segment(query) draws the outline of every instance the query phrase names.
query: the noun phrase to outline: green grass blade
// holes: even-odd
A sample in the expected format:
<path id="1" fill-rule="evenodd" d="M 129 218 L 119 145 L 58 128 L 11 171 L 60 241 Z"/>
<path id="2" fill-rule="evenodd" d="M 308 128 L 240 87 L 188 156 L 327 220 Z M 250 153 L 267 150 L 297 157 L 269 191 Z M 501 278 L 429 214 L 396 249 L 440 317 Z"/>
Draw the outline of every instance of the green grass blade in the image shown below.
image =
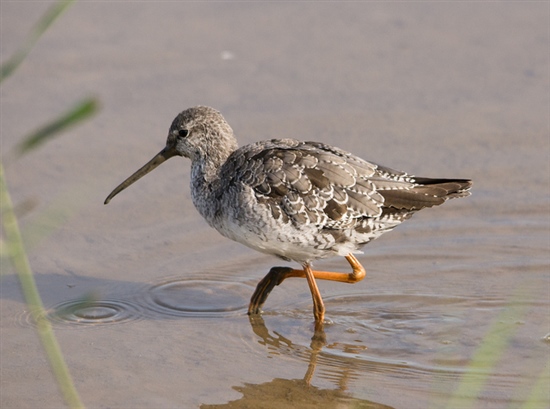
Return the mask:
<path id="1" fill-rule="evenodd" d="M 37 147 L 48 140 L 52 137 L 92 115 L 98 110 L 99 104 L 95 98 L 88 98 L 78 103 L 60 116 L 42 127 L 23 139 L 22 142 L 17 145 L 16 152 L 18 155 L 22 155 Z"/>
<path id="2" fill-rule="evenodd" d="M 1 244 L 7 247 L 7 253 L 17 273 L 24 296 L 33 318 L 37 326 L 37 331 L 42 345 L 45 350 L 52 370 L 67 404 L 72 408 L 84 408 L 73 382 L 50 323 L 47 318 L 25 250 L 9 193 L 5 179 L 3 166 L 0 162 L 0 205 L 2 220 L 2 227 L 6 240 Z"/>
<path id="3" fill-rule="evenodd" d="M 24 60 L 41 36 L 48 28 L 75 0 L 61 0 L 50 7 L 36 24 L 25 42 L 17 52 L 7 61 L 0 66 L 0 82 L 12 74 Z"/>
<path id="4" fill-rule="evenodd" d="M 526 401 L 522 404 L 521 409 L 537 409 L 543 407 L 548 404 L 549 395 L 550 395 L 549 389 L 550 381 L 550 360 L 547 358 L 546 366 L 539 376 L 535 384 L 532 388 L 528 397 Z"/>
<path id="5" fill-rule="evenodd" d="M 511 302 L 497 317 L 495 322 L 490 328 L 483 341 L 474 354 L 457 388 L 452 395 L 446 407 L 450 409 L 459 408 L 471 408 L 475 407 L 477 398 L 479 399 L 487 381 L 496 365 L 503 355 L 515 331 L 517 331 L 517 321 L 523 317 L 526 311 L 525 304 Z"/>

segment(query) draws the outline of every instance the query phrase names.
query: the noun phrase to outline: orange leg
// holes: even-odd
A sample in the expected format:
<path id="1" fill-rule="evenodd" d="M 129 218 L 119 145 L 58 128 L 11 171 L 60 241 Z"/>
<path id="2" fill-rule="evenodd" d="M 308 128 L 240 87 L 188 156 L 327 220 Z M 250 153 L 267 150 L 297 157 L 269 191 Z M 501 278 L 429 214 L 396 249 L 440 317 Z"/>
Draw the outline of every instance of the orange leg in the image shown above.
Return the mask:
<path id="1" fill-rule="evenodd" d="M 352 272 L 348 273 L 317 271 L 312 270 L 310 264 L 304 264 L 304 270 L 297 270 L 287 267 L 273 267 L 269 272 L 258 284 L 249 304 L 248 314 L 257 314 L 261 312 L 261 308 L 274 287 L 282 283 L 286 278 L 295 277 L 306 278 L 312 294 L 316 322 L 322 322 L 324 317 L 324 307 L 323 302 L 314 278 L 349 283 L 355 283 L 363 279 L 366 274 L 365 270 L 353 254 L 347 254 L 346 258 L 352 268 Z"/>
<path id="2" fill-rule="evenodd" d="M 316 283 L 314 273 L 311 268 L 310 264 L 304 263 L 304 269 L 305 275 L 312 295 L 313 303 L 313 312 L 315 319 L 316 323 L 322 323 L 324 320 L 325 307 L 319 290 Z"/>

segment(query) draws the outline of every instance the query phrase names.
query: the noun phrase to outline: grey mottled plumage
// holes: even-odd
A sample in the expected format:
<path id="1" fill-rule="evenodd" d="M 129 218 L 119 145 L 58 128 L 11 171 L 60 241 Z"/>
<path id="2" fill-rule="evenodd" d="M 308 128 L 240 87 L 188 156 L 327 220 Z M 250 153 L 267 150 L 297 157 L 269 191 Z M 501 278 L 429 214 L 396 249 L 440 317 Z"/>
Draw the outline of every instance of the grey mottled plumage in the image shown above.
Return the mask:
<path id="1" fill-rule="evenodd" d="M 472 181 L 461 179 L 433 179 L 417 177 L 366 161 L 346 151 L 321 143 L 300 141 L 292 139 L 276 139 L 258 142 L 239 148 L 231 128 L 219 112 L 209 107 L 199 106 L 184 111 L 176 117 L 170 128 L 165 149 L 112 192 L 105 202 L 171 156 L 184 156 L 191 159 L 191 192 L 194 205 L 209 224 L 225 236 L 259 251 L 308 265 L 314 260 L 337 255 L 344 256 L 358 251 L 363 245 L 392 229 L 421 209 L 442 204 L 449 198 L 467 196 Z"/>

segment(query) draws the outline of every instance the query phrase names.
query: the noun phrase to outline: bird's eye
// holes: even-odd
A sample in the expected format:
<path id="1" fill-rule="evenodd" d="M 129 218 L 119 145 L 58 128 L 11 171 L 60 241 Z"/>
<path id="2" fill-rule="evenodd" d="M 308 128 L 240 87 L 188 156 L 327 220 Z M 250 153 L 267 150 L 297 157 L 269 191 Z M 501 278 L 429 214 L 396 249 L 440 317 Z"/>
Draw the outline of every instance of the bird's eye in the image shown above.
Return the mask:
<path id="1" fill-rule="evenodd" d="M 180 129 L 178 132 L 179 137 L 180 137 L 184 138 L 188 136 L 189 132 L 187 129 Z"/>

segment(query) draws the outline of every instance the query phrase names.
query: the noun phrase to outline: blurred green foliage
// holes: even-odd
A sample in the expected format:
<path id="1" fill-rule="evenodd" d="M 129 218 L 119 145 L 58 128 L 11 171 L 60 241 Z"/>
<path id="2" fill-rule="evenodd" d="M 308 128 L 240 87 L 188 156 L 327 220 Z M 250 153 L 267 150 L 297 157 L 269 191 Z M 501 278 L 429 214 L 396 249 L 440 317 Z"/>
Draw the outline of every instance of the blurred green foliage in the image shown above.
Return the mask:
<path id="1" fill-rule="evenodd" d="M 72 408 L 84 408 L 74 384 L 46 313 L 30 266 L 6 180 L 3 165 L 0 161 L 0 186 L 1 224 L 4 235 L 1 245 L 0 255 L 10 260 L 16 272 L 27 304 L 33 320 L 36 324 L 39 337 L 48 359 L 50 366 L 67 405 Z M 23 139 L 16 147 L 17 156 L 28 153 L 39 146 L 68 128 L 81 122 L 96 113 L 99 105 L 95 98 L 86 98 Z M 13 56 L 0 66 L 0 82 L 11 76 L 22 63 L 42 35 L 61 14 L 72 4 L 75 0 L 62 0 L 49 7 L 42 17 L 36 24 L 25 42 Z"/>

